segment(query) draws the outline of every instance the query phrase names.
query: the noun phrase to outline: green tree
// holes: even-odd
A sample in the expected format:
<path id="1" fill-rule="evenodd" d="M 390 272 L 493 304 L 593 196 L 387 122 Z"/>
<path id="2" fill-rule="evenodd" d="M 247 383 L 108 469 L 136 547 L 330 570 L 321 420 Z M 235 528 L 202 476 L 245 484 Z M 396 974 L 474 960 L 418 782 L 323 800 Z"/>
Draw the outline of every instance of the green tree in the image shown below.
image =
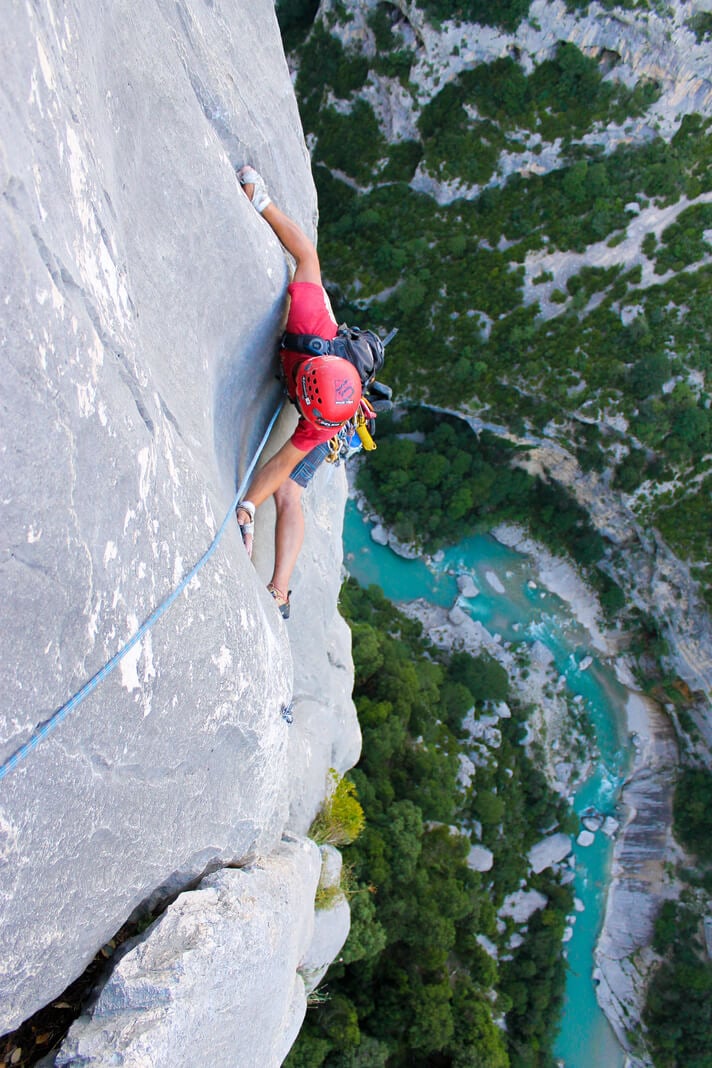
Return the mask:
<path id="1" fill-rule="evenodd" d="M 386 1068 L 389 1060 L 391 1051 L 389 1045 L 367 1035 L 362 1034 L 360 1043 L 357 1047 L 344 1052 L 340 1051 L 332 1055 L 329 1060 L 329 1068 Z"/>
<path id="2" fill-rule="evenodd" d="M 454 990 L 452 1009 L 454 1024 L 454 1031 L 452 1068 L 471 1068 L 476 1065 L 480 1068 L 509 1068 L 510 1063 L 502 1032 L 493 1022 L 489 1007 L 467 977 L 458 976 Z"/>
<path id="3" fill-rule="evenodd" d="M 358 1014 L 355 1006 L 348 998 L 341 994 L 336 994 L 324 1004 L 320 1022 L 323 1029 L 336 1048 L 340 1050 L 348 1050 L 359 1045 L 360 1039 L 360 1032 L 358 1022 Z"/>
<path id="4" fill-rule="evenodd" d="M 377 919 L 375 900 L 365 887 L 359 887 L 350 899 L 351 923 L 348 937 L 341 954 L 342 960 L 348 964 L 361 960 L 377 958 L 387 944 L 387 936 L 383 927 Z"/>
<path id="5" fill-rule="evenodd" d="M 454 1024 L 450 1007 L 451 991 L 449 984 L 445 981 L 438 983 L 423 983 L 418 992 L 418 1011 L 409 1031 L 409 1038 L 412 1048 L 424 1054 L 434 1053 L 446 1047 L 454 1033 Z"/>
<path id="6" fill-rule="evenodd" d="M 483 824 L 488 826 L 497 825 L 502 821 L 505 809 L 505 802 L 494 793 L 487 791 L 479 791 L 475 801 L 475 813 L 478 818 Z"/>
<path id="7" fill-rule="evenodd" d="M 673 807 L 673 826 L 675 835 L 683 845 L 699 855 L 700 859 L 707 860 L 712 859 L 711 843 L 712 839 L 712 772 L 706 769 L 688 769 L 683 771 L 676 785 Z"/>

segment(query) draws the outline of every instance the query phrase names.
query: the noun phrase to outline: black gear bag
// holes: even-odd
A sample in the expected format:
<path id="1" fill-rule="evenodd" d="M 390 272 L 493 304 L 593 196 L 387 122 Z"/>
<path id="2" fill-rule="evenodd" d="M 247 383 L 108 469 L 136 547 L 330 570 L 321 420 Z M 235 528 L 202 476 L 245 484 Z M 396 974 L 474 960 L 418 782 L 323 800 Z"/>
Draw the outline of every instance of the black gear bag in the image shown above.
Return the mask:
<path id="1" fill-rule="evenodd" d="M 356 369 L 359 374 L 365 395 L 371 392 L 380 397 L 386 396 L 390 399 L 390 388 L 375 381 L 377 374 L 383 366 L 385 357 L 385 347 L 397 331 L 392 331 L 384 341 L 371 330 L 341 324 L 335 337 L 329 341 L 317 335 L 285 333 L 281 340 L 281 347 L 290 351 L 314 356 L 333 355 L 348 360 Z"/>

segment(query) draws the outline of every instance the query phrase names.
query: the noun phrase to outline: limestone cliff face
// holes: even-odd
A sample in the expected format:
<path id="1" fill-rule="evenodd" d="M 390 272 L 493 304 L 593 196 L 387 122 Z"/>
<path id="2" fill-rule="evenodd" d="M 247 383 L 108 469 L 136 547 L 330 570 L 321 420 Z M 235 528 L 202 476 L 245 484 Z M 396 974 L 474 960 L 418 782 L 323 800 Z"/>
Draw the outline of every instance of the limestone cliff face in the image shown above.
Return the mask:
<path id="1" fill-rule="evenodd" d="M 265 173 L 276 200 L 313 234 L 317 199 L 272 5 L 267 0 L 95 5 L 10 2 L 0 14 L 3 93 L 0 109 L 2 190 L 0 343 L 3 363 L 1 506 L 4 623 L 0 640 L 3 699 L 0 760 L 6 760 L 116 652 L 210 545 L 279 397 L 273 357 L 288 276 L 284 251 L 235 183 L 234 165 L 251 160 Z M 294 622 L 286 629 L 264 587 L 263 562 L 249 563 L 232 521 L 213 556 L 179 599 L 105 681 L 0 784 L 0 1030 L 9 1030 L 64 989 L 141 902 L 162 889 L 174 894 L 210 870 L 270 856 L 287 828 L 303 834 L 322 796 L 329 766 L 343 770 L 358 757 L 359 736 L 350 694 L 349 634 L 336 614 L 344 476 L 328 471 L 307 502 L 309 538 L 295 585 Z M 300 960 L 297 948 L 279 964 L 293 973 Z M 280 711 L 295 696 L 292 728 Z M 255 1049 L 244 1063 L 271 1063 Z M 260 537 L 270 539 L 268 513 Z"/>
<path id="2" fill-rule="evenodd" d="M 673 788 L 678 758 L 676 738 L 669 720 L 653 702 L 637 698 L 628 709 L 629 727 L 642 729 L 633 731 L 634 743 L 633 766 L 624 786 L 621 799 L 627 813 L 623 832 L 615 844 L 611 883 L 608 893 L 603 928 L 595 952 L 598 984 L 597 997 L 632 1065 L 647 1067 L 652 1061 L 644 1051 L 631 1049 L 631 1039 L 639 1030 L 647 983 L 654 957 L 651 947 L 655 923 L 664 899 L 676 896 L 675 884 L 665 869 L 672 870 L 681 857 L 671 832 Z"/>

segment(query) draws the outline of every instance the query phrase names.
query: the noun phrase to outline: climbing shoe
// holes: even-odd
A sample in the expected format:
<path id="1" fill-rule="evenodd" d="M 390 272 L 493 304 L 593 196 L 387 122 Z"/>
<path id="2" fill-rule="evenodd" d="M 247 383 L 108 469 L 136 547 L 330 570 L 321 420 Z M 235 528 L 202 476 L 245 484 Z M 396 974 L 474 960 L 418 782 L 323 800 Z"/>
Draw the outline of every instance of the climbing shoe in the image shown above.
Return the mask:
<path id="1" fill-rule="evenodd" d="M 289 597 L 291 590 L 286 595 L 276 586 L 272 583 L 268 583 L 267 589 L 275 601 L 283 619 L 289 619 L 290 611 L 290 602 Z"/>
<path id="2" fill-rule="evenodd" d="M 242 186 L 253 185 L 253 190 L 250 199 L 254 208 L 261 214 L 271 202 L 264 179 L 252 166 L 246 165 L 237 170 L 237 178 Z"/>

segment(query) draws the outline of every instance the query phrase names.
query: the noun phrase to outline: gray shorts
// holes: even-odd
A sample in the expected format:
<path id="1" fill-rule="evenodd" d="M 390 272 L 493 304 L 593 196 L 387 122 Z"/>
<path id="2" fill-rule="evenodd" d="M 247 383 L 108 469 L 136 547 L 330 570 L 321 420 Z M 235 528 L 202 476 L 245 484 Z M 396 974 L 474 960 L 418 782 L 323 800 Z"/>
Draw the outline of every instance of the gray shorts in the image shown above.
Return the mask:
<path id="1" fill-rule="evenodd" d="M 292 471 L 289 477 L 304 489 L 311 482 L 318 468 L 329 454 L 330 450 L 330 444 L 328 441 L 322 443 L 315 447 L 300 460 Z"/>

